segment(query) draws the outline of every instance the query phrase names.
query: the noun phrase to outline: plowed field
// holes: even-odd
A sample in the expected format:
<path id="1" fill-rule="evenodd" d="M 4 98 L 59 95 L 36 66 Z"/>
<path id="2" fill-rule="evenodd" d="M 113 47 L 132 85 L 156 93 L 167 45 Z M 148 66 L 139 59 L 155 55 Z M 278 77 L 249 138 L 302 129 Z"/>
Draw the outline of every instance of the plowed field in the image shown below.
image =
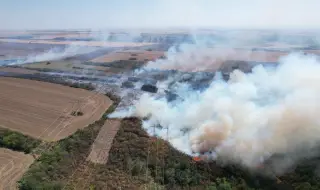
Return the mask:
<path id="1" fill-rule="evenodd" d="M 5 190 L 9 190 L 18 189 L 17 186 L 17 182 L 32 163 L 34 159 L 31 155 L 27 155 L 23 153 L 19 152 L 12 151 L 8 149 L 0 148 L 0 189 Z"/>
<path id="2" fill-rule="evenodd" d="M 0 126 L 6 128 L 17 131 L 36 138 L 51 141 L 59 140 L 72 134 L 78 129 L 83 128 L 89 124 L 101 118 L 106 109 L 111 105 L 112 101 L 106 96 L 97 93 L 50 83 L 21 79 L 0 77 Z M 72 115 L 72 112 L 81 112 L 83 115 L 76 116 Z"/>

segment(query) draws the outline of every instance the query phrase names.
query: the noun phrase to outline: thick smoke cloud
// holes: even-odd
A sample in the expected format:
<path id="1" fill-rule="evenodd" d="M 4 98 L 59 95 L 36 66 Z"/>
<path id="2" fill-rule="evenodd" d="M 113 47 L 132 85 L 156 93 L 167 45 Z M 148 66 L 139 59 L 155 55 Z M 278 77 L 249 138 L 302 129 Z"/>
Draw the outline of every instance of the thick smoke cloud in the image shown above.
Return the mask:
<path id="1" fill-rule="evenodd" d="M 205 71 L 215 71 L 220 68 L 222 64 L 226 61 L 231 60 L 248 60 L 254 57 L 251 51 L 240 51 L 233 48 L 206 48 L 196 45 L 182 45 L 178 47 L 173 47 L 169 49 L 169 50 L 166 54 L 166 59 L 157 59 L 159 60 L 149 62 L 143 69 L 150 70 L 154 69 L 167 70 L 192 71 L 190 72 Z M 260 55 L 260 59 L 264 59 L 266 56 L 265 52 Z"/>
<path id="2" fill-rule="evenodd" d="M 149 62 L 143 69 L 148 70 L 160 69 L 161 70 L 173 70 L 197 72 L 198 71 L 215 71 L 219 68 L 226 62 L 236 60 L 236 61 L 259 62 L 277 62 L 280 57 L 295 51 L 309 51 L 316 50 L 320 47 L 319 42 L 320 37 L 319 33 L 310 32 L 309 34 L 302 35 L 295 31 L 263 31 L 253 30 L 249 31 L 225 30 L 209 32 L 195 30 L 189 32 L 190 41 L 173 46 L 166 52 L 166 58 Z"/>
<path id="3" fill-rule="evenodd" d="M 254 67 L 252 73 L 246 74 L 238 70 L 233 71 L 228 82 L 223 81 L 218 75 L 208 88 L 202 92 L 192 90 L 186 85 L 180 85 L 180 89 L 177 90 L 181 99 L 169 103 L 165 98 L 156 98 L 146 94 L 142 95 L 130 112 L 123 116 L 136 116 L 144 119 L 143 126 L 149 133 L 168 140 L 176 148 L 190 155 L 196 155 L 200 153 L 205 153 L 207 158 L 227 163 L 236 163 L 254 170 L 260 165 L 271 160 L 270 166 L 274 172 L 279 173 L 283 172 L 303 157 L 313 156 L 317 153 L 316 149 L 320 142 L 320 120 L 318 116 L 320 108 L 320 63 L 316 57 L 299 54 L 292 54 L 279 60 L 280 64 L 277 68 L 265 68 L 261 65 Z M 113 116 L 121 116 L 120 112 Z"/>

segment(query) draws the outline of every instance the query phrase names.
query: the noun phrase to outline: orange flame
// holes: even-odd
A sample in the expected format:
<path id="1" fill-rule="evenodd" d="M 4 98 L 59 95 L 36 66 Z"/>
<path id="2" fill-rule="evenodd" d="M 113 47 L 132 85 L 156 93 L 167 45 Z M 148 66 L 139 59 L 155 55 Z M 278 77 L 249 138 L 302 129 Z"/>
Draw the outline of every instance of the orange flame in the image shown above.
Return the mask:
<path id="1" fill-rule="evenodd" d="M 201 158 L 197 156 L 192 158 L 194 159 L 193 160 L 197 162 L 202 160 L 201 159 Z"/>

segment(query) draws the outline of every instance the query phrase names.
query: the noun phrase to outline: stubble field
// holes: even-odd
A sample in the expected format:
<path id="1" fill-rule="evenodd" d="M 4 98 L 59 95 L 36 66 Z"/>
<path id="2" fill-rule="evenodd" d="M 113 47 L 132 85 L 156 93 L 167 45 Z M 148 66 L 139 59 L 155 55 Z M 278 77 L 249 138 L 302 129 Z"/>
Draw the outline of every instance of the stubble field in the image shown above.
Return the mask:
<path id="1" fill-rule="evenodd" d="M 0 189 L 7 190 L 9 190 L 18 189 L 16 183 L 32 163 L 34 159 L 31 155 L 27 155 L 23 153 L 19 152 L 16 152 L 8 149 L 0 148 Z"/>
<path id="2" fill-rule="evenodd" d="M 60 85 L 42 82 L 23 79 L 8 78 L 2 77 L 0 80 L 0 119 L 1 127 L 20 132 L 27 135 L 40 139 L 50 141 L 54 141 L 62 139 L 72 134 L 78 129 L 84 128 L 89 124 L 101 118 L 106 109 L 111 105 L 112 101 L 104 95 L 94 92 L 87 91 L 82 89 L 76 89 Z M 74 116 L 71 112 L 80 112 L 84 115 Z"/>

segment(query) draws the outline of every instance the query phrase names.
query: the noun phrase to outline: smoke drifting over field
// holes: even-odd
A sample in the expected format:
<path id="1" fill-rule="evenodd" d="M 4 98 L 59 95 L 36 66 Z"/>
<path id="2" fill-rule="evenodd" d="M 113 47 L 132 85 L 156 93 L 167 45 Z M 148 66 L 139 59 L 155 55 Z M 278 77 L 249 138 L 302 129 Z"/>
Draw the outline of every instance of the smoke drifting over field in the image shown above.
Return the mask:
<path id="1" fill-rule="evenodd" d="M 85 47 L 77 46 L 70 44 L 72 45 L 69 45 L 65 48 L 58 48 L 58 47 L 50 49 L 50 50 L 41 54 L 35 55 L 30 55 L 22 62 L 19 64 L 36 62 L 46 61 L 50 61 L 57 60 L 69 57 L 83 54 L 92 52 L 98 49 L 94 47 Z"/>
<path id="2" fill-rule="evenodd" d="M 206 152 L 208 158 L 229 163 L 236 163 L 252 169 L 267 161 L 273 161 L 270 166 L 276 174 L 283 172 L 301 158 L 301 151 L 304 150 L 303 157 L 313 156 L 320 141 L 320 120 L 318 116 L 320 108 L 320 63 L 315 57 L 298 54 L 293 54 L 281 59 L 278 67 L 273 69 L 256 66 L 251 73 L 245 74 L 238 70 L 233 71 L 228 82 L 222 81 L 218 74 L 208 89 L 201 92 L 192 90 L 185 84 L 178 85 L 177 91 L 181 99 L 169 103 L 165 98 L 156 98 L 144 93 L 129 113 L 115 113 L 114 117 L 124 114 L 144 118 L 143 126 L 148 132 L 169 140 L 174 147 L 190 155 Z M 189 59 L 190 66 L 194 62 L 198 67 L 197 58 Z M 164 64 L 171 65 L 170 60 Z M 202 54 L 194 54 L 194 56 L 202 56 Z M 278 159 L 271 159 L 279 155 Z"/>
<path id="3" fill-rule="evenodd" d="M 240 51 L 233 48 L 209 48 L 203 47 L 196 45 L 189 45 L 185 44 L 185 45 L 170 48 L 166 55 L 166 59 L 157 59 L 159 60 L 149 62 L 147 66 L 143 68 L 147 70 L 153 69 L 168 70 L 191 71 L 191 72 L 204 71 L 215 71 L 220 68 L 222 64 L 226 61 L 231 60 L 249 60 L 251 57 L 254 58 L 253 51 Z M 264 60 L 267 54 L 266 53 L 262 53 L 259 58 L 262 60 Z"/>

